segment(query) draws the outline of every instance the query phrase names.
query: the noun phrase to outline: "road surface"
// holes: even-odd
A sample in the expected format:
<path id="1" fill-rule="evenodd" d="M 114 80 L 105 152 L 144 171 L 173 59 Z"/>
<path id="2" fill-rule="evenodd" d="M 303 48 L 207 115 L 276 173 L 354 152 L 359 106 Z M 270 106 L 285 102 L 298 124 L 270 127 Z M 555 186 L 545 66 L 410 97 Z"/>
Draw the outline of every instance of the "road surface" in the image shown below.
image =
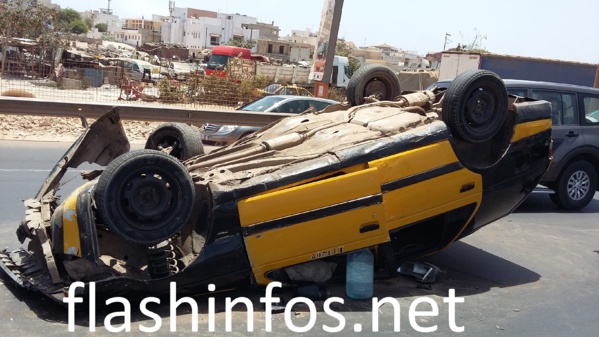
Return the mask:
<path id="1" fill-rule="evenodd" d="M 437 327 L 429 336 L 596 336 L 599 329 L 599 224 L 596 217 L 599 212 L 599 194 L 582 212 L 568 212 L 557 209 L 543 191 L 537 191 L 513 214 L 484 228 L 447 249 L 425 259 L 446 271 L 429 289 L 421 287 L 413 279 L 403 276 L 375 281 L 374 295 L 379 298 L 393 299 L 399 304 L 400 330 L 404 335 L 420 335 L 413 327 Z M 18 244 L 14 232 L 23 214 L 22 200 L 34 195 L 56 161 L 70 144 L 45 142 L 0 141 L 0 247 L 16 248 Z M 175 317 L 177 333 L 227 336 L 264 335 L 267 319 L 264 306 L 259 300 L 264 290 L 242 289 L 214 295 L 216 303 L 215 333 L 208 333 L 208 296 L 193 297 L 199 307 L 198 332 L 192 332 L 193 318 L 189 306 L 181 305 Z M 40 295 L 16 289 L 3 274 L 0 283 L 0 329 L 5 336 L 63 336 L 68 333 L 67 310 Z M 372 302 L 350 300 L 345 297 L 343 284 L 335 284 L 328 287 L 330 294 L 344 299 L 344 304 L 334 304 L 331 308 L 342 316 L 345 323 L 341 335 L 372 336 Z M 109 335 L 104 320 L 118 328 L 125 322 L 118 318 L 110 320 L 108 316 L 124 309 L 119 303 L 108 306 L 99 306 L 95 318 L 90 318 L 84 307 L 77 305 L 75 330 L 78 335 Z M 316 316 L 314 327 L 304 334 L 311 336 L 329 335 L 324 327 L 339 327 L 340 319 L 323 311 L 323 301 L 317 301 L 314 313 L 307 305 L 296 305 L 289 311 L 288 320 L 299 328 L 310 324 L 311 316 Z M 235 306 L 232 315 L 232 332 L 226 332 L 226 316 L 224 305 L 226 296 L 234 298 L 247 297 L 253 302 L 254 333 L 247 332 L 246 311 L 242 306 Z M 423 297 L 431 298 L 438 308 L 438 315 L 430 317 L 417 317 L 415 323 L 409 320 L 409 307 Z M 162 324 L 154 336 L 170 336 L 170 307 L 167 299 L 150 309 L 157 314 Z M 132 304 L 130 335 L 142 336 L 141 326 L 153 326 L 156 321 L 140 313 L 139 304 Z M 385 304 L 379 310 L 379 335 L 393 335 L 394 318 L 392 304 Z M 290 329 L 283 311 L 272 315 L 272 335 L 283 336 L 295 335 Z M 451 317 L 448 304 L 442 300 L 449 296 L 450 289 L 455 289 L 455 296 L 463 298 L 465 303 L 455 303 L 455 317 Z M 65 190 L 79 184 L 76 170 L 66 176 L 75 180 Z M 288 290 L 281 294 L 286 304 L 296 296 Z M 463 333 L 453 333 L 451 323 L 464 329 Z M 428 310 L 427 304 L 419 304 L 418 310 Z"/>

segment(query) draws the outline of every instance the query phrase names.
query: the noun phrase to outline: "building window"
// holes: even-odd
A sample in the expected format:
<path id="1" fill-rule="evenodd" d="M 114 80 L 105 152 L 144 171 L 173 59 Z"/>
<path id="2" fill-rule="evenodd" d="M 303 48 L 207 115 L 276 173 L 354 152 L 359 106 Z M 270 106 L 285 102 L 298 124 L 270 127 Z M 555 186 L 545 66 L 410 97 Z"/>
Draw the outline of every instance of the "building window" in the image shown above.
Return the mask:
<path id="1" fill-rule="evenodd" d="M 210 44 L 213 45 L 219 45 L 220 36 L 218 35 L 211 35 L 210 40 Z"/>
<path id="2" fill-rule="evenodd" d="M 272 44 L 268 44 L 268 48 L 267 53 L 273 53 L 273 46 Z"/>
<path id="3" fill-rule="evenodd" d="M 279 46 L 279 54 L 284 54 L 284 46 Z"/>

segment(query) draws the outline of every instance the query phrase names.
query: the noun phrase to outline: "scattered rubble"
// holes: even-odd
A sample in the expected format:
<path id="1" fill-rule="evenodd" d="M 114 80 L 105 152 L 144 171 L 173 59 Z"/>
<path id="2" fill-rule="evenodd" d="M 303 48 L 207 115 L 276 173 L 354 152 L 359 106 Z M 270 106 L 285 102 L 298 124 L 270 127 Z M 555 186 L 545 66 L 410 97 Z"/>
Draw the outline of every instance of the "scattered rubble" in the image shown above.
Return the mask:
<path id="1" fill-rule="evenodd" d="M 84 131 L 79 118 L 69 117 L 57 117 L 31 116 L 0 114 L 0 140 L 19 140 L 42 141 L 61 141 L 72 142 Z M 128 137 L 131 143 L 144 144 L 150 132 L 161 124 L 161 122 L 133 121 L 124 120 L 123 124 Z M 94 120 L 89 118 L 88 122 L 91 124 Z"/>

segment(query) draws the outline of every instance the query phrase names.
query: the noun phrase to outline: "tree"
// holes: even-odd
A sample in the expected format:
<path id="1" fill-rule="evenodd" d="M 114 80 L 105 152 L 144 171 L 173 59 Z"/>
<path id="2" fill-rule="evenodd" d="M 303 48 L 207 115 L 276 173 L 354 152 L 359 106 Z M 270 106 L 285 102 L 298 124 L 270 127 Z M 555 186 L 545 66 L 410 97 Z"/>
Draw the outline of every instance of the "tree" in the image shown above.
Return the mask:
<path id="1" fill-rule="evenodd" d="M 23 38 L 35 40 L 42 46 L 58 46 L 63 43 L 60 34 L 55 28 L 55 24 L 59 15 L 57 10 L 43 5 L 31 6 L 28 1 L 20 0 L 16 0 L 10 3 L 0 2 L 0 35 L 0 40 L 2 44 L 2 64 L 0 70 L 0 77 L 4 71 L 4 60 L 6 60 L 6 52 L 9 39 L 14 38 Z"/>
<path id="2" fill-rule="evenodd" d="M 94 27 L 98 29 L 98 33 L 99 32 L 103 33 L 108 31 L 108 25 L 105 23 L 99 23 L 94 26 Z"/>
<path id="3" fill-rule="evenodd" d="M 255 41 L 243 41 L 235 39 L 232 39 L 228 41 L 227 45 L 232 46 L 244 48 L 251 49 L 256 45 Z"/>
<path id="4" fill-rule="evenodd" d="M 58 27 L 59 30 L 71 33 L 78 34 L 86 33 L 89 29 L 90 26 L 87 25 L 81 17 L 81 15 L 76 11 L 69 8 L 59 10 Z"/>
<path id="5" fill-rule="evenodd" d="M 335 55 L 344 56 L 349 57 L 351 54 L 351 49 L 347 42 L 343 39 L 338 39 L 336 45 Z"/>
<path id="6" fill-rule="evenodd" d="M 356 58 L 352 56 L 352 49 L 347 42 L 343 39 L 338 39 L 336 44 L 335 55 L 343 56 L 348 57 L 349 61 L 349 63 L 352 73 L 356 73 L 355 72 L 360 66 L 360 62 Z"/>
<path id="7" fill-rule="evenodd" d="M 75 34 L 79 34 L 86 33 L 89 29 L 88 27 L 83 20 L 79 19 L 77 19 L 70 23 L 71 27 L 70 32 L 74 33 Z"/>
<path id="8" fill-rule="evenodd" d="M 87 17 L 83 20 L 84 22 L 88 28 L 89 29 L 90 29 L 94 26 L 93 23 L 93 19 L 91 17 Z"/>
<path id="9" fill-rule="evenodd" d="M 59 21 L 65 26 L 70 27 L 72 23 L 76 20 L 81 20 L 81 15 L 76 11 L 70 8 L 66 8 L 59 11 Z"/>
<path id="10" fill-rule="evenodd" d="M 53 32 L 52 22 L 54 22 L 57 16 L 56 10 L 43 5 L 35 7 L 30 7 L 25 0 L 17 0 L 11 3 L 6 3 L 0 2 L 0 29 L 0 36 L 7 38 L 17 37 L 20 38 L 37 39 L 42 35 Z"/>

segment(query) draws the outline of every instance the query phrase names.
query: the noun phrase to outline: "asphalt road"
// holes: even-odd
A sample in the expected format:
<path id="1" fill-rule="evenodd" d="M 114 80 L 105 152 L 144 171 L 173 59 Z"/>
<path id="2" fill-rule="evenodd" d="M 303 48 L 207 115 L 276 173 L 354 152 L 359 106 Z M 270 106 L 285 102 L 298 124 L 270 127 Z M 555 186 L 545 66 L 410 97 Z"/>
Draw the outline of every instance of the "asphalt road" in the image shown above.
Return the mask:
<path id="1" fill-rule="evenodd" d="M 429 289 L 422 289 L 413 279 L 402 276 L 376 281 L 374 294 L 378 297 L 396 300 L 399 305 L 401 335 L 419 335 L 409 317 L 410 304 L 427 296 L 438 306 L 438 315 L 417 318 L 415 323 L 423 327 L 438 327 L 429 335 L 500 336 L 596 336 L 599 329 L 599 225 L 599 194 L 582 212 L 566 212 L 555 208 L 544 191 L 538 190 L 515 213 L 484 228 L 447 249 L 424 259 L 446 271 Z M 23 215 L 22 201 L 34 195 L 56 161 L 70 144 L 34 142 L 0 141 L 0 248 L 18 246 L 14 231 Z M 192 332 L 193 316 L 185 305 L 181 305 L 176 315 L 177 333 L 226 336 L 265 335 L 266 313 L 258 298 L 264 294 L 262 290 L 240 289 L 215 295 L 216 306 L 215 333 L 208 333 L 208 296 L 193 297 L 199 307 L 198 332 Z M 0 334 L 4 336 L 62 336 L 68 333 L 67 310 L 40 295 L 15 288 L 4 275 L 0 275 Z M 372 335 L 372 302 L 350 300 L 345 297 L 343 284 L 329 286 L 330 295 L 344 298 L 344 303 L 331 306 L 333 310 L 343 316 L 346 324 L 340 335 Z M 105 319 L 118 328 L 123 320 L 109 318 L 112 313 L 123 311 L 122 304 L 100 307 L 94 319 L 81 306 L 77 307 L 75 333 L 79 335 L 110 335 L 105 326 Z M 315 327 L 303 334 L 311 336 L 328 335 L 323 326 L 338 327 L 340 319 L 325 312 L 322 301 L 316 301 L 316 311 L 312 313 L 307 305 L 295 305 L 288 318 L 292 324 L 302 328 L 312 316 L 316 317 Z M 247 333 L 246 311 L 236 305 L 232 315 L 232 332 L 226 332 L 226 316 L 223 305 L 227 296 L 237 298 L 244 296 L 251 300 L 254 308 L 254 333 Z M 379 309 L 379 335 L 395 335 L 392 305 L 386 304 Z M 155 321 L 140 313 L 138 304 L 132 303 L 131 335 L 145 335 L 139 327 L 154 325 Z M 149 308 L 161 318 L 162 326 L 154 335 L 169 335 L 170 309 L 167 298 L 161 304 Z M 272 336 L 292 335 L 283 312 L 272 315 Z M 450 289 L 455 289 L 455 296 L 463 298 L 465 303 L 455 303 L 455 319 L 450 317 L 448 304 L 443 302 Z M 78 185 L 77 171 L 67 174 L 67 179 L 74 179 L 64 190 Z M 461 334 L 452 332 L 450 322 L 465 329 Z M 295 296 L 289 290 L 279 294 L 287 301 Z M 420 304 L 417 310 L 427 310 L 426 304 Z M 90 332 L 90 325 L 95 327 L 96 332 Z"/>

